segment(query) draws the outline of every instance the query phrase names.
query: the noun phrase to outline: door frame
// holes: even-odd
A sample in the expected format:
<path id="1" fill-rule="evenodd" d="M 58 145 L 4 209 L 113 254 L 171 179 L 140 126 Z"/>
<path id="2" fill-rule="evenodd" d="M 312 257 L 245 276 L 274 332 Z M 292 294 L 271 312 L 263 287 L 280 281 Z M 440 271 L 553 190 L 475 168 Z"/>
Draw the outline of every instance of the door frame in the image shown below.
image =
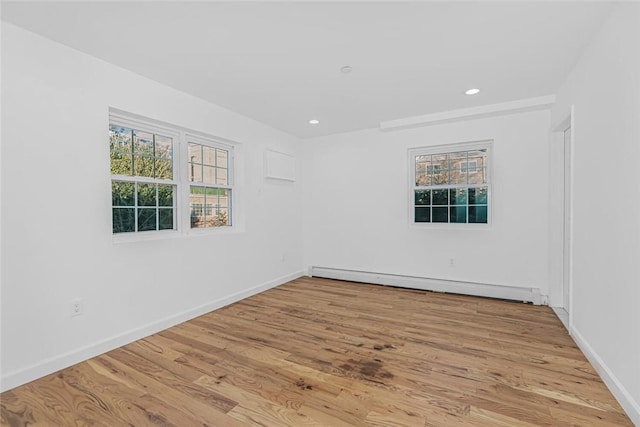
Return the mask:
<path id="1" fill-rule="evenodd" d="M 567 303 L 569 308 L 568 330 L 571 335 L 573 327 L 574 299 L 573 260 L 574 232 L 573 222 L 574 216 L 574 170 L 575 124 L 575 120 L 574 105 L 571 105 L 570 110 L 561 121 L 557 123 L 552 127 L 553 137 L 554 144 L 562 144 L 562 161 L 561 165 L 562 181 L 562 216 L 558 219 L 561 221 L 562 237 L 558 253 L 562 255 L 560 275 L 560 294 L 563 301 L 563 307 L 566 311 Z M 565 131 L 570 128 L 571 130 L 569 144 L 569 182 L 567 187 L 564 180 L 567 175 L 565 169 L 566 164 L 565 157 Z M 564 293 L 566 285 L 568 288 L 568 297 L 569 301 L 564 301 Z M 565 235 L 568 235 L 569 244 L 565 245 Z M 567 213 L 565 209 L 568 205 L 568 221 L 566 221 L 566 217 Z M 567 283 L 564 281 L 565 271 L 567 271 Z M 568 227 L 564 226 L 568 222 Z"/>

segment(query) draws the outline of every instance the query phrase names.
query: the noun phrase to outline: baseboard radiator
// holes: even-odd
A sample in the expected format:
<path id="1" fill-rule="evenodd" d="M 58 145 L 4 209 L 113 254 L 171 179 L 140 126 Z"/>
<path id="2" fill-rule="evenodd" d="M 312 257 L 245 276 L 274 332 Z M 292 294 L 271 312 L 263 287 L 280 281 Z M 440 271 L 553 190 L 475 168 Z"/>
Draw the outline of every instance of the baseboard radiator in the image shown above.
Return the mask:
<path id="1" fill-rule="evenodd" d="M 490 284 L 410 276 L 350 270 L 312 266 L 309 270 L 309 276 L 349 281 L 393 286 L 426 290 L 432 291 L 503 299 L 526 302 L 536 305 L 546 304 L 546 298 L 542 297 L 539 288 L 520 287 Z"/>

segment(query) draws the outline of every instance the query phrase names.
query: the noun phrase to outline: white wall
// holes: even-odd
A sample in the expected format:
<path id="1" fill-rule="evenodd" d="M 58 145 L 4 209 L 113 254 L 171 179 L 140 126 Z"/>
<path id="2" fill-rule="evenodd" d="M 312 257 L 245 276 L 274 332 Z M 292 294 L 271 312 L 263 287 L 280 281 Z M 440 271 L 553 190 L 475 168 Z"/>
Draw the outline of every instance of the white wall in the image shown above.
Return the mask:
<path id="1" fill-rule="evenodd" d="M 387 132 L 376 129 L 303 140 L 305 259 L 306 265 L 523 287 L 537 287 L 547 295 L 548 213 L 547 196 L 548 174 L 548 134 L 550 115 L 548 110 Z M 487 229 L 456 227 L 422 228 L 409 226 L 409 178 L 407 152 L 409 148 L 486 139 L 493 139 L 493 225 Z M 455 267 L 450 267 L 450 258 L 454 258 Z"/>
<path id="2" fill-rule="evenodd" d="M 300 274 L 302 270 L 300 200 L 299 184 L 263 180 L 263 155 L 265 148 L 296 155 L 300 143 L 296 138 L 244 117 L 7 24 L 2 25 L 2 354 L 2 390 L 168 326 L 250 292 L 255 287 L 272 286 Z M 108 146 L 108 107 L 112 107 L 239 142 L 242 156 L 238 193 L 244 206 L 244 232 L 118 244 L 112 242 L 110 207 L 110 180 Z M 70 317 L 70 301 L 78 296 L 84 298 L 84 316 Z"/>
<path id="3" fill-rule="evenodd" d="M 637 425 L 640 423 L 640 167 L 640 4 L 627 3 L 618 5 L 601 30 L 585 51 L 558 93 L 558 103 L 552 112 L 553 122 L 561 121 L 574 104 L 573 189 L 573 263 L 572 334 L 598 368 L 607 383 Z M 551 146 L 557 155 L 557 146 Z"/>

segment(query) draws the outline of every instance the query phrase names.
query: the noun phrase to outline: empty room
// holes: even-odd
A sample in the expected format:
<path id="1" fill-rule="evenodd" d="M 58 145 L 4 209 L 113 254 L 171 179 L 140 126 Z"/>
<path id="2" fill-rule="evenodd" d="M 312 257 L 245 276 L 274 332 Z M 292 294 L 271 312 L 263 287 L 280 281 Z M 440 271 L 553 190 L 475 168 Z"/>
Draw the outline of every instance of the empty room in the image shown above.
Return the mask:
<path id="1" fill-rule="evenodd" d="M 640 3 L 596 1 L 325 1 L 191 1 L 1 1 L 0 184 L 0 425 L 5 426 L 483 426 L 640 426 Z"/>

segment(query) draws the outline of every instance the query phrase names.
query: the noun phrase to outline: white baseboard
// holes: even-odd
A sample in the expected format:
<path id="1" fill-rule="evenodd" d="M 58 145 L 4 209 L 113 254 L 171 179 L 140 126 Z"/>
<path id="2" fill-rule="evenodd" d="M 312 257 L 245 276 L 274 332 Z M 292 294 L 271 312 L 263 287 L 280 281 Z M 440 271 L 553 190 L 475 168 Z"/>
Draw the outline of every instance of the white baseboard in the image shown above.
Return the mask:
<path id="1" fill-rule="evenodd" d="M 578 346 L 585 355 L 589 361 L 594 367 L 606 385 L 625 411 L 631 420 L 636 426 L 640 427 L 640 403 L 636 401 L 628 391 L 621 383 L 609 368 L 582 335 L 575 327 L 571 327 L 571 335 Z"/>
<path id="2" fill-rule="evenodd" d="M 451 293 L 496 298 L 527 302 L 540 305 L 549 300 L 545 295 L 541 295 L 539 288 L 520 287 L 440 279 L 399 275 L 382 273 L 368 272 L 311 266 L 308 275 L 318 277 L 349 281 L 369 283 Z"/>
<path id="3" fill-rule="evenodd" d="M 551 309 L 552 309 L 567 331 L 570 332 L 569 327 L 569 313 L 562 307 L 551 307 Z"/>
<path id="4" fill-rule="evenodd" d="M 0 392 L 6 391 L 73 365 L 104 353 L 148 336 L 207 313 L 269 289 L 305 275 L 302 270 L 288 275 L 283 276 L 256 286 L 215 300 L 164 318 L 148 324 L 69 352 L 50 358 L 38 363 L 19 370 L 3 374 L 0 383 Z"/>

